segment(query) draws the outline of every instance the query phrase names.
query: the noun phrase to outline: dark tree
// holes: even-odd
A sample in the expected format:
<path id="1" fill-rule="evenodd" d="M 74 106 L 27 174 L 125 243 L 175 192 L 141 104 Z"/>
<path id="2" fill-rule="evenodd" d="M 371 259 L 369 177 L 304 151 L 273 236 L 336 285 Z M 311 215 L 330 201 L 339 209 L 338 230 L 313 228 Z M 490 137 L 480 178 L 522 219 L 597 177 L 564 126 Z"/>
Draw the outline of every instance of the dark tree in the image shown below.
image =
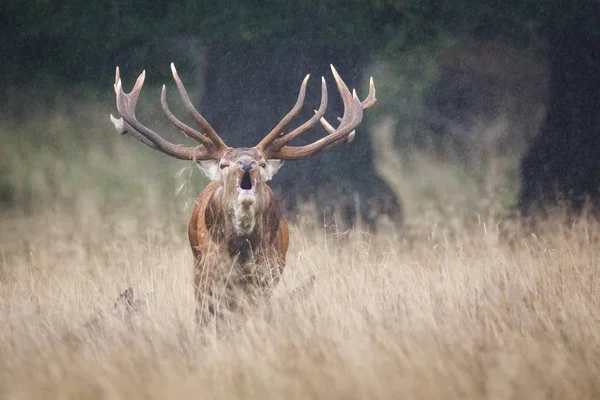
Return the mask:
<path id="1" fill-rule="evenodd" d="M 519 209 L 523 215 L 543 213 L 556 206 L 566 206 L 572 211 L 580 211 L 587 201 L 600 216 L 600 2 L 596 0 L 550 0 L 546 1 L 524 0 L 493 0 L 482 2 L 471 0 L 448 1 L 428 0 L 402 1 L 403 12 L 411 15 L 411 21 L 424 21 L 442 34 L 458 37 L 466 35 L 485 39 L 499 37 L 517 46 L 527 46 L 537 50 L 548 61 L 550 73 L 548 106 L 544 125 L 521 163 L 522 185 L 519 201 Z"/>
<path id="2" fill-rule="evenodd" d="M 550 71 L 550 96 L 545 123 L 542 130 L 523 159 L 521 167 L 523 187 L 520 196 L 520 210 L 525 215 L 546 211 L 560 203 L 573 211 L 580 211 L 588 200 L 596 214 L 600 209 L 600 4 L 594 0 L 581 0 L 568 3 L 560 2 L 563 6 L 554 8 L 547 21 L 547 30 Z"/>

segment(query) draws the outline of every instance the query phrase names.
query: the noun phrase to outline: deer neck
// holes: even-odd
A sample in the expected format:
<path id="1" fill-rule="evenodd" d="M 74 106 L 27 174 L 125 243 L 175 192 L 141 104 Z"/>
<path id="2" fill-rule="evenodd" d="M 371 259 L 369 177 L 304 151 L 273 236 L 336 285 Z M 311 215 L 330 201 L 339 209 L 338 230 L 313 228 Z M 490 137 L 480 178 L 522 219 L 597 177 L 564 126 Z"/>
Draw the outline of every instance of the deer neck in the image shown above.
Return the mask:
<path id="1" fill-rule="evenodd" d="M 223 246 L 229 255 L 244 263 L 260 255 L 265 250 L 273 245 L 273 241 L 277 236 L 282 215 L 279 201 L 267 186 L 267 192 L 262 207 L 254 209 L 252 213 L 243 214 L 252 217 L 251 230 L 239 232 L 239 225 L 237 226 L 239 214 L 236 216 L 235 210 L 225 206 L 217 190 L 211 195 L 205 214 L 206 229 L 210 232 L 211 240 Z"/>
<path id="2" fill-rule="evenodd" d="M 262 217 L 262 210 L 258 209 L 255 205 L 234 204 L 228 213 L 228 218 L 237 236 L 244 237 L 251 235 L 257 227 L 257 221 L 260 226 L 260 217 Z"/>
<path id="3" fill-rule="evenodd" d="M 222 194 L 221 190 L 217 189 L 211 199 L 211 203 L 209 210 L 213 211 L 209 219 L 212 223 L 214 232 L 219 239 L 228 239 L 232 238 L 245 240 L 260 235 L 267 223 L 269 211 L 268 210 L 271 205 L 271 196 L 268 190 L 264 192 L 260 199 L 253 204 L 249 205 L 238 201 L 226 202 L 221 198 Z"/>

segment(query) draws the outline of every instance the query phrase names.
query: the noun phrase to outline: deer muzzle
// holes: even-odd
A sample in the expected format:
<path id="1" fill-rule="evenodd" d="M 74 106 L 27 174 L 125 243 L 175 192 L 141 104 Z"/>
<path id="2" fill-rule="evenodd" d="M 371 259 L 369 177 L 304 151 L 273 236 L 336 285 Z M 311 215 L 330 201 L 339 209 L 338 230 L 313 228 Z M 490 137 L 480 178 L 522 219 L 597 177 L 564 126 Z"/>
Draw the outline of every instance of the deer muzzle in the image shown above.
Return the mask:
<path id="1" fill-rule="evenodd" d="M 247 162 L 239 161 L 238 164 L 238 201 L 245 206 L 250 206 L 254 204 L 256 200 L 255 192 L 256 176 L 257 169 L 255 161 Z"/>

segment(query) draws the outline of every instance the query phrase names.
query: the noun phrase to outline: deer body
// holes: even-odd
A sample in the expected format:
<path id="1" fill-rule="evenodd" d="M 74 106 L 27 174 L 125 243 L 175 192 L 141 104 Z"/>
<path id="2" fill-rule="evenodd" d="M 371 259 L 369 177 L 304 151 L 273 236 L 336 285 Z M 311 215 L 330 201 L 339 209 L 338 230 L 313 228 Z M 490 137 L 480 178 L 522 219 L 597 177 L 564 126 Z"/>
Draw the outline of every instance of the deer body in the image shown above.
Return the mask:
<path id="1" fill-rule="evenodd" d="M 362 120 L 363 110 L 375 104 L 375 91 L 372 78 L 368 97 L 361 103 L 355 92 L 351 93 L 332 65 L 332 71 L 344 105 L 344 112 L 338 127 L 334 128 L 323 117 L 327 104 L 327 89 L 325 79 L 321 81 L 321 104 L 313 117 L 286 134 L 282 131 L 299 113 L 304 101 L 308 76 L 303 80 L 296 103 L 289 113 L 253 148 L 232 148 L 227 146 L 212 127 L 193 106 L 173 64 L 171 64 L 172 73 L 183 102 L 192 119 L 202 128 L 202 133 L 183 123 L 172 114 L 167 103 L 165 85 L 162 90 L 161 103 L 165 115 L 183 134 L 199 142 L 197 147 L 184 147 L 173 144 L 139 122 L 135 115 L 136 104 L 145 78 L 145 71 L 139 76 L 132 91 L 128 94 L 123 91 L 118 67 L 114 86 L 120 118 L 110 118 L 119 133 L 131 135 L 148 146 L 175 158 L 193 161 L 212 182 L 201 192 L 193 209 L 188 229 L 188 235 L 194 258 L 194 285 L 197 302 L 196 315 L 197 322 L 225 311 L 236 311 L 242 301 L 269 294 L 280 278 L 285 266 L 289 240 L 288 227 L 277 199 L 267 184 L 286 160 L 304 159 L 343 143 L 352 141 L 356 128 Z M 314 142 L 303 146 L 289 146 L 288 143 L 313 127 L 319 121 L 329 134 Z"/>
<path id="2" fill-rule="evenodd" d="M 278 201 L 266 185 L 267 196 L 264 209 L 256 210 L 252 216 L 253 229 L 247 233 L 239 233 L 235 214 L 230 214 L 223 209 L 219 191 L 220 187 L 217 182 L 211 182 L 200 194 L 192 211 L 192 215 L 188 228 L 188 235 L 194 258 L 194 283 L 195 295 L 199 303 L 196 313 L 197 322 L 213 314 L 217 314 L 219 299 L 231 309 L 235 307 L 236 291 L 242 291 L 250 295 L 257 294 L 267 295 L 279 280 L 284 269 L 289 242 L 289 232 Z"/>

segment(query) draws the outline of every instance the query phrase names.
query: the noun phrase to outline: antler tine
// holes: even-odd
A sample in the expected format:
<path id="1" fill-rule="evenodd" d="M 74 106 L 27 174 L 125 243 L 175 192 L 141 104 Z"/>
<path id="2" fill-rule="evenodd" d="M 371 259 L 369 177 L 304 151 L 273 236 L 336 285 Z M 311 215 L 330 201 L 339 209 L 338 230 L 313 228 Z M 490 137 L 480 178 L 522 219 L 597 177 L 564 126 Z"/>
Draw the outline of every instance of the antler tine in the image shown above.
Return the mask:
<path id="1" fill-rule="evenodd" d="M 334 133 L 322 139 L 332 138 L 327 143 L 331 143 L 343 138 L 345 136 L 357 126 L 362 120 L 362 107 L 355 90 L 351 93 L 346 85 L 333 66 L 331 65 L 332 72 L 341 95 L 344 107 L 344 113 L 339 126 Z M 354 126 L 350 129 L 346 128 L 350 126 Z"/>
<path id="2" fill-rule="evenodd" d="M 335 132 L 335 128 L 323 117 L 321 117 L 319 121 L 328 133 L 330 134 Z M 317 113 L 317 110 L 314 110 L 315 114 Z M 341 121 L 341 118 L 338 117 L 338 120 Z"/>
<path id="3" fill-rule="evenodd" d="M 283 129 L 298 115 L 303 105 L 305 97 L 307 83 L 309 79 L 310 75 L 306 75 L 301 85 L 297 100 L 294 106 L 288 113 L 259 143 L 256 147 L 260 149 L 263 149 L 267 147 L 281 134 Z"/>
<path id="4" fill-rule="evenodd" d="M 333 133 L 335 132 L 335 128 L 329 124 L 325 118 L 321 118 L 320 121 L 322 125 L 326 130 L 329 134 Z M 342 139 L 340 143 L 349 143 L 354 139 L 356 131 L 354 130 L 345 138 Z M 329 149 L 331 145 L 330 145 L 323 150 Z M 341 122 L 341 118 L 336 118 Z M 338 143 L 334 143 L 335 146 Z"/>
<path id="5" fill-rule="evenodd" d="M 183 134 L 196 140 L 200 142 L 207 147 L 210 148 L 214 147 L 213 142 L 205 135 L 199 132 L 185 124 L 175 117 L 173 113 L 169 109 L 166 96 L 166 87 L 167 86 L 163 85 L 161 93 L 161 103 L 163 111 L 171 123 L 179 129 Z"/>
<path id="6" fill-rule="evenodd" d="M 118 133 L 122 135 L 129 134 L 146 145 L 154 149 L 158 150 L 155 144 L 143 136 L 134 129 L 126 122 L 121 118 L 116 118 L 110 113 L 110 119 Z"/>
<path id="7" fill-rule="evenodd" d="M 278 158 L 284 160 L 294 160 L 307 158 L 317 153 L 352 139 L 349 137 L 362 120 L 363 116 L 363 107 L 355 92 L 351 93 L 348 88 L 332 65 L 331 67 L 344 107 L 344 112 L 337 129 L 322 138 L 311 144 L 303 146 L 286 146 L 278 147 L 274 144 L 265 151 L 269 158 Z"/>
<path id="8" fill-rule="evenodd" d="M 118 133 L 122 135 L 129 134 L 135 137 L 135 138 L 151 148 L 157 149 L 153 142 L 152 142 L 140 134 L 121 118 L 116 118 L 110 113 L 110 119 Z M 115 76 L 115 82 L 113 86 L 116 94 L 117 92 L 117 84 L 120 80 L 120 70 L 117 65 Z"/>
<path id="9" fill-rule="evenodd" d="M 328 98 L 327 87 L 326 82 L 324 77 L 322 77 L 322 85 L 321 102 L 318 110 L 316 111 L 314 116 L 306 122 L 289 133 L 274 140 L 273 145 L 275 147 L 280 147 L 288 143 L 308 130 L 314 126 L 323 116 L 327 108 Z"/>
<path id="10" fill-rule="evenodd" d="M 116 89 L 118 81 L 120 81 L 120 70 L 118 66 L 116 67 L 115 78 L 115 82 L 113 86 L 116 92 Z"/>
<path id="11" fill-rule="evenodd" d="M 374 105 L 377 100 L 375 96 L 376 92 L 373 79 L 374 78 L 370 77 L 369 88 L 369 92 L 366 98 L 361 103 L 362 108 L 365 109 L 369 108 L 373 105 Z"/>
<path id="12" fill-rule="evenodd" d="M 130 93 L 125 93 L 122 88 L 122 82 L 120 78 L 120 72 L 117 66 L 116 72 L 114 88 L 116 96 L 116 101 L 117 109 L 121 118 L 116 118 L 111 115 L 111 119 L 117 131 L 122 134 L 131 133 L 134 137 L 150 147 L 160 151 L 175 158 L 187 160 L 214 158 L 214 152 L 203 146 L 192 148 L 178 146 L 166 140 L 156 133 L 139 122 L 135 115 L 135 111 L 137 103 L 145 78 L 145 70 L 139 75 L 133 88 Z"/>
<path id="13" fill-rule="evenodd" d="M 171 64 L 172 74 L 185 107 L 191 116 L 200 127 L 204 129 L 206 134 L 213 144 L 214 147 L 218 149 L 223 149 L 227 147 L 224 142 L 204 117 L 195 109 L 183 84 L 180 79 L 173 62 Z"/>
<path id="14" fill-rule="evenodd" d="M 374 105 L 377 100 L 375 96 L 376 94 L 373 78 L 371 76 L 369 86 L 369 92 L 366 98 L 361 103 L 363 110 L 369 108 Z M 320 119 L 320 122 L 327 132 L 331 134 L 336 130 L 324 117 Z M 347 143 L 352 141 L 354 137 L 355 133 L 354 131 L 349 134 L 348 138 Z M 337 119 L 341 121 L 341 117 Z"/>

